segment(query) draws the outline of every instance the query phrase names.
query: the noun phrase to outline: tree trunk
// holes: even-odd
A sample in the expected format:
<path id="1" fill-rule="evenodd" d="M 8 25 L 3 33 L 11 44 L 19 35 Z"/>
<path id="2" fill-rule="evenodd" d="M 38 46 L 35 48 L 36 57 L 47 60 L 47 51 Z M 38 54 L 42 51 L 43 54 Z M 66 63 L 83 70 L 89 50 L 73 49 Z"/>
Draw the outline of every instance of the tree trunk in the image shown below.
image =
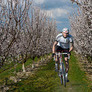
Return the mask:
<path id="1" fill-rule="evenodd" d="M 92 0 L 89 0 L 89 4 L 92 5 Z"/>
<path id="2" fill-rule="evenodd" d="M 23 72 L 26 72 L 24 64 L 26 63 L 23 63 L 22 66 Z"/>

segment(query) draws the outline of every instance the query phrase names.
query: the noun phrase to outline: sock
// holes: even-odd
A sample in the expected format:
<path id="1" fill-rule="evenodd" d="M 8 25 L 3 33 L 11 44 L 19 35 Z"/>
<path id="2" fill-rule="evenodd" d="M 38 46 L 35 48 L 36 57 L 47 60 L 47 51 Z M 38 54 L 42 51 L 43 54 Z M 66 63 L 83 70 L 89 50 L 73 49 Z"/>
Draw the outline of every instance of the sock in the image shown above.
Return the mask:
<path id="1" fill-rule="evenodd" d="M 66 73 L 66 79 L 68 77 L 68 73 Z"/>
<path id="2" fill-rule="evenodd" d="M 58 69 L 58 65 L 59 64 L 55 63 L 55 69 Z"/>

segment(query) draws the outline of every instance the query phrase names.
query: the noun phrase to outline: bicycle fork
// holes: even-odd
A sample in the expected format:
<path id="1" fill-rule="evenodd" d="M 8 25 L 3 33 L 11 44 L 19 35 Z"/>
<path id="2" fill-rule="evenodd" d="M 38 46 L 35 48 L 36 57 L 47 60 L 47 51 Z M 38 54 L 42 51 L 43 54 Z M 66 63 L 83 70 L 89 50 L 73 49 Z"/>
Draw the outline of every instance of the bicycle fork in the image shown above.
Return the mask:
<path id="1" fill-rule="evenodd" d="M 66 73 L 65 72 L 64 63 L 62 61 L 62 57 L 60 57 L 60 72 L 62 76 Z"/>
<path id="2" fill-rule="evenodd" d="M 62 63 L 62 57 L 60 57 L 60 69 L 59 69 L 61 73 L 62 71 L 62 65 L 63 61 Z"/>
<path id="3" fill-rule="evenodd" d="M 58 62 L 56 62 L 56 58 L 58 57 L 54 57 L 55 65 L 55 71 L 58 71 Z"/>

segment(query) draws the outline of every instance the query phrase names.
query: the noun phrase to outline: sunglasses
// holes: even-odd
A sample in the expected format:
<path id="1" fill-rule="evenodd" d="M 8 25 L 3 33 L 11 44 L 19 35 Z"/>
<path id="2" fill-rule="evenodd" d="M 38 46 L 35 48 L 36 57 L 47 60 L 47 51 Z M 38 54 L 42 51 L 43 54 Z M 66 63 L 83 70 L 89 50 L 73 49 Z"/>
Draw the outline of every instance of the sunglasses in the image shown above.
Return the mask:
<path id="1" fill-rule="evenodd" d="M 64 34 L 68 34 L 70 33 L 65 33 L 64 31 Z"/>

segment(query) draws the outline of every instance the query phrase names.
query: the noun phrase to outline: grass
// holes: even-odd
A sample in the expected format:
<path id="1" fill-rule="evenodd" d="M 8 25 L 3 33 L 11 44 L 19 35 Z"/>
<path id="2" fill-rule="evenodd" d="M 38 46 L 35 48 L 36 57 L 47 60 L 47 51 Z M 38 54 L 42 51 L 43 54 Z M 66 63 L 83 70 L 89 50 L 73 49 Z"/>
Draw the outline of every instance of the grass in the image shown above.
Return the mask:
<path id="1" fill-rule="evenodd" d="M 78 92 L 91 92 L 91 90 L 89 86 L 88 81 L 85 75 L 85 72 L 81 70 L 79 66 L 78 61 L 75 57 L 74 54 L 76 53 L 72 53 L 72 56 L 70 62 L 70 66 L 69 79 L 72 80 L 71 85 L 71 86 L 75 87 Z"/>
<path id="2" fill-rule="evenodd" d="M 8 80 L 10 76 L 15 76 L 15 73 L 13 72 L 17 72 L 22 71 L 22 64 L 18 63 L 17 63 L 12 62 L 8 64 L 7 62 L 0 70 L 1 74 L 0 72 L 0 85 L 2 85 L 5 81 L 7 78 Z M 25 67 L 26 67 L 33 63 L 33 62 L 37 62 L 42 58 L 47 58 L 45 57 L 51 54 L 46 54 L 48 55 L 40 56 L 40 58 L 35 57 L 35 59 L 33 61 L 31 58 L 27 60 L 26 64 L 25 62 Z M 16 65 L 16 66 L 13 65 L 17 64 Z M 5 71 L 4 72 L 4 70 L 5 70 Z"/>
<path id="3" fill-rule="evenodd" d="M 9 64 L 5 63 L 3 66 L 3 67 L 0 68 L 0 73 L 4 71 L 9 69 L 10 68 L 14 66 L 15 63 L 16 65 L 16 62 L 12 62 Z"/>
<path id="4" fill-rule="evenodd" d="M 39 70 L 35 72 L 35 74 L 31 76 L 27 79 L 23 79 L 22 81 L 17 83 L 17 84 L 12 85 L 12 88 L 7 92 L 91 92 L 92 90 L 89 88 L 91 87 L 85 75 L 85 71 L 84 73 L 80 68 L 78 64 L 78 60 L 76 59 L 74 55 L 76 53 L 72 53 L 72 55 L 70 61 L 70 66 L 69 75 L 68 79 L 69 77 L 69 82 L 67 84 L 66 89 L 62 84 L 61 86 L 60 80 L 57 74 L 54 70 L 55 70 L 54 67 L 54 61 L 52 60 L 45 66 L 41 66 Z"/>
<path id="5" fill-rule="evenodd" d="M 18 63 L 17 62 L 15 67 L 14 64 L 14 62 L 12 62 L 9 64 L 6 63 L 0 70 L 1 74 L 0 72 L 0 85 L 2 85 L 7 77 L 7 80 L 10 76 L 14 76 L 15 75 L 14 72 L 17 72 L 22 71 L 22 64 Z M 29 58 L 25 64 L 25 68 L 26 67 L 34 62 L 38 62 L 36 61 L 40 60 L 41 57 L 39 58 L 36 57 L 34 60 L 30 59 Z M 44 55 L 44 57 L 45 57 L 45 56 Z"/>
<path id="6" fill-rule="evenodd" d="M 41 69 L 37 71 L 39 72 L 34 73 L 36 74 L 32 76 L 25 80 L 25 79 L 21 82 L 18 83 L 16 87 L 15 84 L 11 90 L 12 91 L 16 90 L 16 92 L 30 92 L 28 91 L 35 92 L 52 92 L 50 91 L 54 89 L 53 88 L 57 86 L 57 80 L 59 84 L 59 80 L 56 71 L 55 73 L 53 69 L 54 67 L 54 62 L 52 63 L 51 61 L 48 66 L 43 66 L 39 68 Z M 56 85 L 52 85 L 55 84 L 56 83 Z"/>

